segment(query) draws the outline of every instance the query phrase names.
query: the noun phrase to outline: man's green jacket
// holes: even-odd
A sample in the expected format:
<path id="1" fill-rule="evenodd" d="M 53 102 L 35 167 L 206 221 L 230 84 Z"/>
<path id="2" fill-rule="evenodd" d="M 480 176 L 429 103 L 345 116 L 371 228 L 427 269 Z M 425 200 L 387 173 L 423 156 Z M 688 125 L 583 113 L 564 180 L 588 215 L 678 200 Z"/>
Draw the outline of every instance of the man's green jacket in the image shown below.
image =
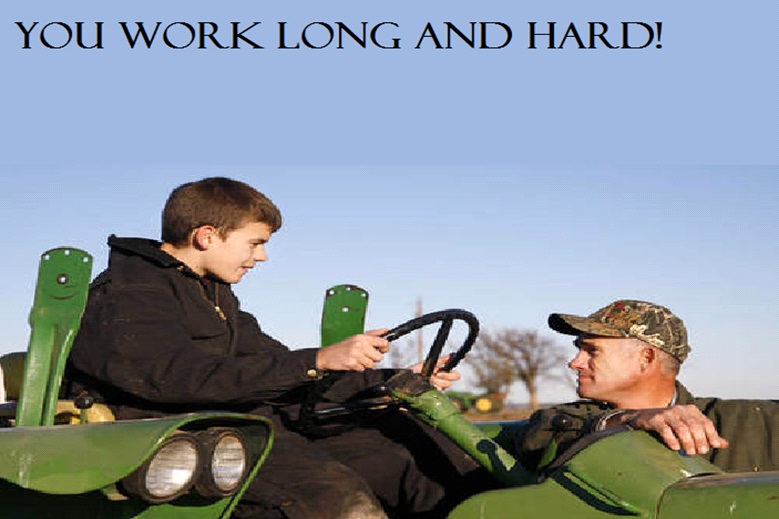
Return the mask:
<path id="1" fill-rule="evenodd" d="M 709 461 L 728 472 L 779 470 L 779 400 L 728 400 L 716 398 L 696 398 L 681 384 L 677 382 L 677 405 L 694 405 L 713 421 L 720 435 L 729 441 L 729 448 L 710 451 Z M 529 468 L 542 469 L 580 438 L 599 429 L 600 422 L 613 409 L 607 404 L 589 399 L 539 410 L 531 416 L 528 426 L 520 432 L 517 438 L 517 449 L 523 462 Z"/>

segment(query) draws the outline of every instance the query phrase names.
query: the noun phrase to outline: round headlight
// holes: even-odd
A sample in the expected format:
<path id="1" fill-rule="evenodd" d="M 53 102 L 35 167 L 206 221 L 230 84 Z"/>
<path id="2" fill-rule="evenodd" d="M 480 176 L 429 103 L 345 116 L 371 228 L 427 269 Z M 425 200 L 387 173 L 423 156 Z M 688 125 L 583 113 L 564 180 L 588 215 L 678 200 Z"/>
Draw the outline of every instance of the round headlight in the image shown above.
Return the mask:
<path id="1" fill-rule="evenodd" d="M 138 469 L 122 481 L 122 486 L 128 494 L 141 498 L 148 502 L 155 503 L 167 502 L 187 492 L 192 485 L 199 471 L 200 459 L 198 445 L 194 437 L 186 433 L 178 433 L 163 442 L 151 458 Z"/>
<path id="2" fill-rule="evenodd" d="M 210 454 L 210 458 L 206 457 L 206 466 L 196 485 L 196 489 L 201 495 L 215 497 L 223 497 L 233 494 L 243 482 L 246 474 L 248 454 L 244 439 L 238 431 L 233 429 L 210 429 L 200 433 L 199 438 L 203 444 L 205 456 Z"/>
<path id="3" fill-rule="evenodd" d="M 226 491 L 231 491 L 238 487 L 244 474 L 246 466 L 246 450 L 241 438 L 234 434 L 226 434 L 220 437 L 220 438 L 215 446 L 211 464 L 211 470 L 215 485 L 221 490 Z"/>
<path id="4" fill-rule="evenodd" d="M 146 488 L 151 495 L 160 498 L 167 498 L 172 495 L 177 494 L 186 489 L 192 481 L 198 465 L 198 455 L 196 443 L 189 441 L 172 441 L 162 447 L 152 459 L 146 475 Z"/>

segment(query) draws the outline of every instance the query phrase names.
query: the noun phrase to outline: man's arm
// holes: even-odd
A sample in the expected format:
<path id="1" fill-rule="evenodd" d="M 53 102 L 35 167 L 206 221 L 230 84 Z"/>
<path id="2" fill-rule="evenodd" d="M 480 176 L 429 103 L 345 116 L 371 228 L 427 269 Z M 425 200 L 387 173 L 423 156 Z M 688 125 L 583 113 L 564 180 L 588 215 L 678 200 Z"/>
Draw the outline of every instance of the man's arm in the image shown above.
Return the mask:
<path id="1" fill-rule="evenodd" d="M 720 449 L 728 447 L 728 441 L 720 436 L 713 422 L 707 417 L 694 405 L 676 405 L 666 408 L 633 410 L 619 411 L 609 416 L 601 426 L 610 427 L 621 425 L 626 425 L 635 429 L 640 429 L 657 433 L 669 448 L 677 451 L 683 449 L 688 455 L 703 454 L 708 454 L 711 449 Z"/>
<path id="2" fill-rule="evenodd" d="M 575 403 L 559 405 L 537 411 L 531 417 L 528 425 L 516 439 L 517 450 L 524 464 L 531 469 L 539 469 L 552 461 L 580 438 L 596 431 L 618 426 L 625 426 L 657 433 L 668 447 L 674 450 L 684 449 L 687 454 L 706 454 L 712 449 L 722 449 L 728 446 L 728 441 L 719 436 L 713 422 L 693 405 L 678 405 L 667 408 L 635 410 L 614 410 L 593 401 L 581 401 Z"/>

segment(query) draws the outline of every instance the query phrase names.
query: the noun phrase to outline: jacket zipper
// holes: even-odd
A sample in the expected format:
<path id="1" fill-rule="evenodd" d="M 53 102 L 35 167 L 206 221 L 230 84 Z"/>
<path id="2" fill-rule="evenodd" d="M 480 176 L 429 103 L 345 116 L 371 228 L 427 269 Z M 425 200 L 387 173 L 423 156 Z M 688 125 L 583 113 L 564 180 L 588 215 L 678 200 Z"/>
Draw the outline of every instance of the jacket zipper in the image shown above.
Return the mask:
<path id="1" fill-rule="evenodd" d="M 214 287 L 214 303 L 213 301 L 214 308 L 217 314 L 222 321 L 227 321 L 227 318 L 223 311 L 219 305 L 218 283 L 217 285 L 215 282 Z"/>
<path id="2" fill-rule="evenodd" d="M 208 296 L 206 288 L 203 283 L 199 281 L 198 284 L 200 288 L 202 296 L 212 305 L 215 311 L 218 316 L 222 321 L 227 322 L 227 318 L 225 314 L 219 305 L 218 288 L 218 284 L 213 283 L 214 291 L 214 300 L 212 301 Z"/>

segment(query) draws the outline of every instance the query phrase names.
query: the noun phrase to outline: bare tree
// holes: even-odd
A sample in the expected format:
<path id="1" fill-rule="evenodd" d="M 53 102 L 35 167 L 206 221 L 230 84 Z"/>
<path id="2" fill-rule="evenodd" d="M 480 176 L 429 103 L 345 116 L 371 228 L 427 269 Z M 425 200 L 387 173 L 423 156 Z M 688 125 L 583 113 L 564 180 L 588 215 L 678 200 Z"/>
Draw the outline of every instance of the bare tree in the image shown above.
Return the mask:
<path id="1" fill-rule="evenodd" d="M 515 382 L 522 382 L 529 394 L 531 410 L 538 409 L 538 384 L 543 379 L 558 379 L 564 373 L 567 356 L 560 345 L 547 338 L 539 337 L 537 331 L 525 331 L 510 328 L 499 330 L 493 333 L 482 331 L 477 343 L 467 359 L 468 364 L 472 367 L 477 379 L 476 384 L 490 392 L 507 392 Z"/>

